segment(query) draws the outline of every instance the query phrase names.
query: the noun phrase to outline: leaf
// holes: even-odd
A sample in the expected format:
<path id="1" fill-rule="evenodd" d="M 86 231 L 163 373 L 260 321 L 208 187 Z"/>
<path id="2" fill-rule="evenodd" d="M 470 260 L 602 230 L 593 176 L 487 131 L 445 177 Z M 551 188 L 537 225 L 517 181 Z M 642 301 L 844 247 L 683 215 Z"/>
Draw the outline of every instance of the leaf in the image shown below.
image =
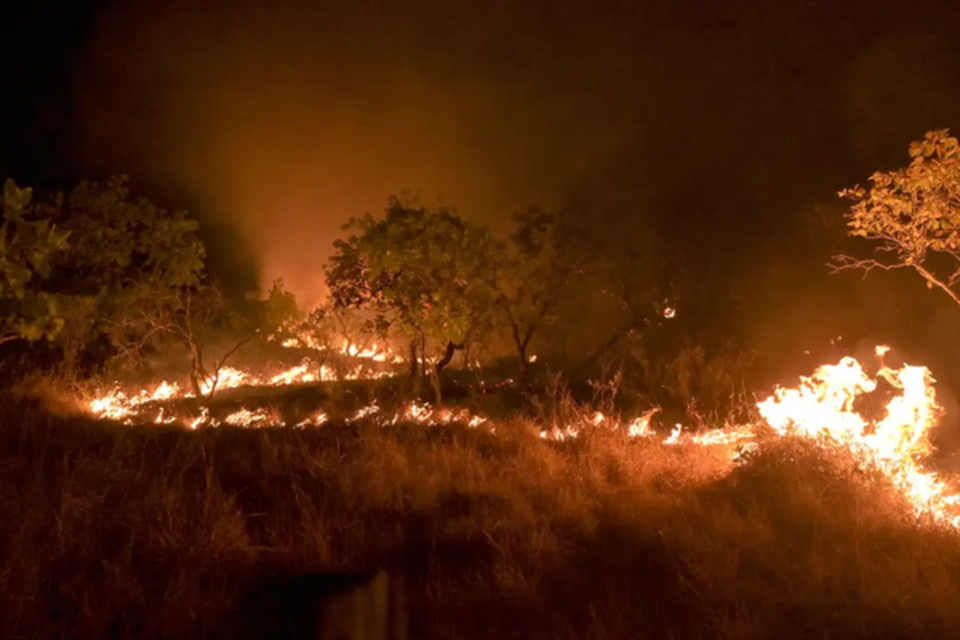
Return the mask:
<path id="1" fill-rule="evenodd" d="M 4 187 L 4 205 L 15 211 L 21 211 L 28 206 L 32 198 L 32 189 L 28 187 L 23 189 L 19 188 L 11 178 L 7 178 Z"/>

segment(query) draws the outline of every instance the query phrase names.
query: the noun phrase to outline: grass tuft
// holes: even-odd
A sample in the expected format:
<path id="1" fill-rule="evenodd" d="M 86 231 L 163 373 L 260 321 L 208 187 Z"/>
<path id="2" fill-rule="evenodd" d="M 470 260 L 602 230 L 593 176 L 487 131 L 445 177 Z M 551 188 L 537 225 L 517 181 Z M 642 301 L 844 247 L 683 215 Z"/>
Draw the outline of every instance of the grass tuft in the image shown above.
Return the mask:
<path id="1" fill-rule="evenodd" d="M 242 593 L 265 575 L 386 565 L 403 569 L 409 592 L 413 638 L 851 638 L 960 637 L 960 540 L 952 533 L 915 524 L 906 505 L 881 481 L 858 472 L 851 459 L 791 439 L 763 442 L 747 462 L 736 467 L 718 450 L 690 445 L 668 447 L 651 440 L 631 441 L 621 432 L 589 431 L 576 440 L 557 443 L 538 439 L 539 426 L 519 418 L 496 424 L 496 434 L 461 426 L 381 425 L 335 419 L 320 429 L 214 429 L 190 433 L 179 429 L 125 427 L 48 413 L 36 402 L 6 397 L 0 416 L 0 626 L 8 637 L 231 637 L 240 614 Z"/>

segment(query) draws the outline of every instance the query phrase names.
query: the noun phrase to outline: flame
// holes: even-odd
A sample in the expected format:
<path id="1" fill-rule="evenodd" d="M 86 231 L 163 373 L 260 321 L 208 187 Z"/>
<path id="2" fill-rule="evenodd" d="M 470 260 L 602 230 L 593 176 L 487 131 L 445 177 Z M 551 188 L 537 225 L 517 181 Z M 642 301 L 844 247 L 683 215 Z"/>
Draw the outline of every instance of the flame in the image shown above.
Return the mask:
<path id="1" fill-rule="evenodd" d="M 922 467 L 922 462 L 931 452 L 930 432 L 943 412 L 936 400 L 935 381 L 926 367 L 905 365 L 899 369 L 888 368 L 882 359 L 889 349 L 885 344 L 874 349 L 882 367 L 874 378 L 866 374 L 859 361 L 848 357 L 833 365 L 822 365 L 793 388 L 777 387 L 770 396 L 756 405 L 763 422 L 694 432 L 678 424 L 663 438 L 650 426 L 658 406 L 627 423 L 598 411 L 551 425 L 538 433 L 542 439 L 558 442 L 574 439 L 589 430 L 622 430 L 630 438 L 659 439 L 662 446 L 688 445 L 718 448 L 729 453 L 731 462 L 739 459 L 742 451 L 757 447 L 758 427 L 767 426 L 778 436 L 801 436 L 827 448 L 842 448 L 852 453 L 859 464 L 878 471 L 912 503 L 916 516 L 960 528 L 960 498 L 939 475 Z M 175 382 L 165 382 L 128 394 L 116 386 L 87 403 L 91 414 L 127 424 L 150 422 L 167 425 L 178 421 L 187 429 L 232 426 L 263 428 L 284 425 L 276 413 L 264 408 L 241 408 L 225 416 L 214 417 L 208 407 L 201 407 L 197 415 L 180 419 L 162 403 L 193 397 Z M 486 418 L 467 411 L 412 402 L 389 414 L 375 403 L 356 409 L 345 421 L 370 421 L 385 427 L 403 422 L 436 425 L 456 423 L 496 431 Z M 328 380 L 339 376 L 330 367 L 309 360 L 267 376 L 232 368 L 223 368 L 216 377 L 201 384 L 202 394 L 248 385 L 273 387 Z M 886 405 L 882 418 L 873 421 L 857 413 L 854 404 L 861 396 L 875 392 L 883 380 L 897 393 Z M 377 346 L 361 347 L 345 341 L 340 348 L 341 355 L 378 362 L 403 362 L 388 349 Z M 372 369 L 361 363 L 339 375 L 340 379 L 366 379 L 394 375 L 388 371 Z M 319 411 L 289 426 L 301 428 L 322 427 L 332 419 L 325 411 Z M 148 404 L 155 413 L 147 415 Z"/>
<path id="2" fill-rule="evenodd" d="M 306 331 L 301 331 L 281 341 L 281 345 L 286 348 L 294 348 L 322 352 L 332 351 L 348 357 L 386 363 L 399 364 L 405 362 L 405 358 L 395 353 L 391 347 L 374 342 L 366 346 L 362 346 L 345 339 L 341 343 L 339 347 L 335 348 Z M 270 339 L 276 341 L 276 335 Z"/>
<path id="3" fill-rule="evenodd" d="M 244 386 L 257 387 L 276 387 L 338 379 L 350 380 L 387 378 L 395 375 L 393 371 L 373 370 L 361 363 L 338 374 L 334 369 L 326 365 L 318 366 L 307 357 L 296 365 L 269 376 L 263 376 L 231 367 L 223 367 L 219 372 L 200 383 L 200 391 L 203 396 Z M 130 425 L 142 420 L 146 405 L 156 404 L 172 400 L 194 398 L 195 394 L 184 390 L 177 382 L 163 381 L 151 388 L 144 388 L 130 395 L 122 390 L 118 384 L 109 390 L 96 396 L 86 404 L 91 415 Z M 162 406 L 156 422 L 171 423 L 177 420 L 172 417 L 162 417 Z"/>
<path id="4" fill-rule="evenodd" d="M 839 364 L 821 366 L 811 377 L 802 377 L 800 386 L 793 389 L 778 388 L 773 395 L 757 405 L 768 425 L 781 435 L 793 434 L 816 440 L 829 447 L 844 447 L 850 450 L 862 464 L 879 470 L 911 501 L 918 518 L 926 517 L 960 528 L 960 498 L 936 473 L 922 469 L 920 462 L 933 450 L 928 435 L 941 414 L 933 385 L 935 381 L 925 367 L 905 365 L 897 371 L 883 366 L 878 375 L 902 392 L 887 403 L 885 416 L 878 422 L 869 422 L 854 411 L 853 404 L 857 396 L 875 391 L 878 382 L 867 376 L 858 362 L 852 358 L 843 358 Z M 889 350 L 885 345 L 875 349 L 880 359 Z"/>

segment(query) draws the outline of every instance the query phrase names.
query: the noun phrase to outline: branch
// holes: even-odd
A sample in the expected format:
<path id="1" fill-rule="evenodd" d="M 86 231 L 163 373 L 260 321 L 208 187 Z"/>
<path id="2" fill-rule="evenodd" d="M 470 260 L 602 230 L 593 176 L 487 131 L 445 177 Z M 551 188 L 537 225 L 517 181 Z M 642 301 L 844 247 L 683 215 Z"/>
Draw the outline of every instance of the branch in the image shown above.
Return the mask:
<path id="1" fill-rule="evenodd" d="M 826 264 L 834 274 L 842 271 L 858 269 L 864 270 L 864 279 L 872 269 L 877 268 L 887 271 L 903 268 L 912 268 L 916 271 L 931 285 L 939 288 L 947 294 L 956 304 L 960 305 L 960 296 L 950 288 L 949 284 L 944 282 L 933 273 L 921 265 L 914 262 L 890 264 L 886 264 L 873 259 L 858 259 L 842 254 L 834 258 L 835 262 Z"/>
<path id="2" fill-rule="evenodd" d="M 960 297 L 945 283 L 940 280 L 931 272 L 927 270 L 921 265 L 914 264 L 913 267 L 919 273 L 931 284 L 938 287 L 944 291 L 956 304 L 960 305 Z"/>
<path id="3" fill-rule="evenodd" d="M 241 348 L 255 338 L 258 332 L 255 331 L 240 341 L 215 363 L 215 369 L 218 374 L 220 370 L 225 364 L 227 360 Z"/>
<path id="4" fill-rule="evenodd" d="M 877 268 L 887 271 L 913 266 L 905 263 L 889 264 L 880 262 L 874 259 L 860 259 L 844 254 L 839 254 L 833 258 L 834 262 L 828 262 L 826 266 L 830 269 L 832 275 L 843 271 L 856 270 L 862 270 L 864 273 L 864 280 L 872 269 Z"/>

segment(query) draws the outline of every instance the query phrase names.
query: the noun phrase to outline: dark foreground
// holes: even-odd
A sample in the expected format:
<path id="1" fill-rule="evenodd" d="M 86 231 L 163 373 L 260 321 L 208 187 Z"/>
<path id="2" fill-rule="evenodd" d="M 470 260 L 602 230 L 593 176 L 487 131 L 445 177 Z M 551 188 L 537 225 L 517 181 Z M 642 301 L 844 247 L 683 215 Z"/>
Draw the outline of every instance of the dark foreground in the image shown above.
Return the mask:
<path id="1" fill-rule="evenodd" d="M 628 441 L 613 433 L 561 444 L 543 442 L 521 421 L 499 424 L 495 435 L 467 428 L 328 424 L 319 430 L 212 430 L 194 433 L 164 428 L 127 428 L 47 415 L 37 403 L 5 401 L 0 421 L 0 620 L 6 638 L 235 638 L 247 594 L 265 579 L 295 573 L 384 566 L 404 573 L 412 638 L 568 639 L 661 638 L 960 638 L 960 538 L 947 532 L 918 528 L 881 482 L 853 471 L 848 462 L 793 441 L 765 442 L 757 456 L 737 467 L 710 449 Z"/>

